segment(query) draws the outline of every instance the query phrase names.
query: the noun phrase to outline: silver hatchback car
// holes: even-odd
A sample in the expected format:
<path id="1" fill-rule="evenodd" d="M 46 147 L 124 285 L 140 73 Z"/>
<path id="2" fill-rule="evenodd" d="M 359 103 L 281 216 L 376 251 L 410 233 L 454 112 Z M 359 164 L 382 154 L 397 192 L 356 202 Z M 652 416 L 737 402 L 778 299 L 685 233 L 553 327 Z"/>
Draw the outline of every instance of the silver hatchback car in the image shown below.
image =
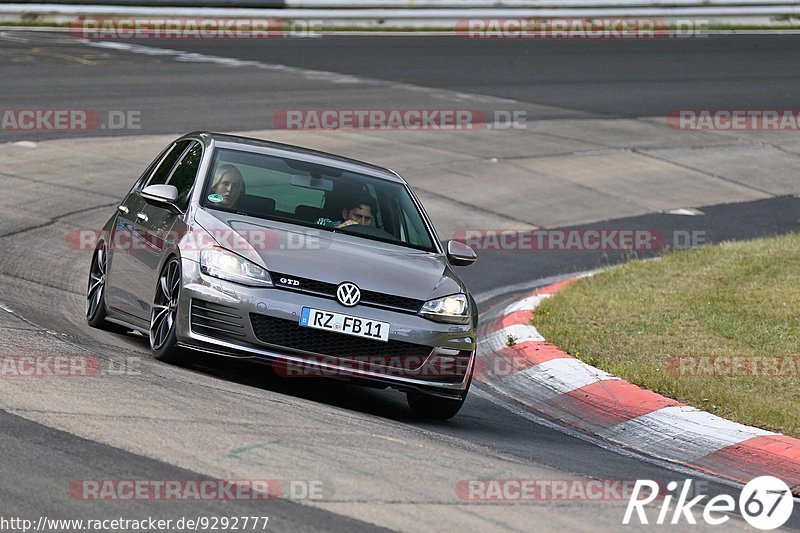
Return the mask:
<path id="1" fill-rule="evenodd" d="M 343 379 L 378 387 L 392 387 L 406 392 L 411 410 L 422 416 L 446 420 L 459 411 L 469 390 L 475 361 L 477 314 L 475 302 L 451 266 L 466 266 L 477 260 L 474 251 L 459 241 L 440 243 L 426 213 L 405 181 L 393 171 L 350 159 L 298 147 L 248 138 L 201 132 L 185 135 L 169 145 L 147 168 L 103 228 L 91 261 L 85 316 L 91 326 L 117 331 L 136 330 L 148 336 L 155 357 L 166 362 L 190 362 L 195 351 L 267 362 L 280 376 Z"/>

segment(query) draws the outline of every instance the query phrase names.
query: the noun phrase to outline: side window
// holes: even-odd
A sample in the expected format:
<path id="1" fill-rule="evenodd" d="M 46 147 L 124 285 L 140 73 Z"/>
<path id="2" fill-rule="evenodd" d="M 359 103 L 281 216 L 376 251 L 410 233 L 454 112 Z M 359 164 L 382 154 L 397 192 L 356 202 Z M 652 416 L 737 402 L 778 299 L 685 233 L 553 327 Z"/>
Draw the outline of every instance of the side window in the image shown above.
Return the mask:
<path id="1" fill-rule="evenodd" d="M 169 150 L 167 154 L 158 166 L 150 179 L 146 184 L 146 186 L 159 184 L 165 184 L 175 163 L 187 147 L 192 141 L 188 140 L 175 143 L 173 147 Z"/>
<path id="2" fill-rule="evenodd" d="M 178 190 L 178 196 L 177 205 L 184 210 L 187 208 L 190 194 L 193 188 L 202 157 L 202 145 L 196 141 L 193 146 L 189 149 L 175 168 L 169 181 L 169 185 L 174 185 Z"/>
<path id="3" fill-rule="evenodd" d="M 160 154 L 150 163 L 146 170 L 142 173 L 133 186 L 130 190 L 129 193 L 140 190 L 149 177 L 150 177 L 160 161 L 164 158 L 167 153 L 171 150 L 172 146 L 168 146 L 162 150 Z"/>

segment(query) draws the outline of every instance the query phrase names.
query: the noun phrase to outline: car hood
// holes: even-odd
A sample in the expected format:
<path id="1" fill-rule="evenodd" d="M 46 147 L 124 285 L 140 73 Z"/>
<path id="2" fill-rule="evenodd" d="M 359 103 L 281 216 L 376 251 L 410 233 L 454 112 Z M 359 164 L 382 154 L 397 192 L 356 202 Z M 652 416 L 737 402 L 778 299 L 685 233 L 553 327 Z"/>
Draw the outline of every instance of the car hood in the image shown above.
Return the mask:
<path id="1" fill-rule="evenodd" d="M 201 210 L 197 212 L 196 221 L 215 236 L 231 229 L 252 246 L 252 250 L 235 247 L 234 251 L 262 265 L 273 274 L 303 278 L 336 284 L 346 281 L 353 282 L 362 289 L 424 300 L 464 291 L 460 282 L 450 268 L 444 254 L 421 251 L 350 235 L 219 211 Z M 227 243 L 217 238 L 223 247 Z"/>

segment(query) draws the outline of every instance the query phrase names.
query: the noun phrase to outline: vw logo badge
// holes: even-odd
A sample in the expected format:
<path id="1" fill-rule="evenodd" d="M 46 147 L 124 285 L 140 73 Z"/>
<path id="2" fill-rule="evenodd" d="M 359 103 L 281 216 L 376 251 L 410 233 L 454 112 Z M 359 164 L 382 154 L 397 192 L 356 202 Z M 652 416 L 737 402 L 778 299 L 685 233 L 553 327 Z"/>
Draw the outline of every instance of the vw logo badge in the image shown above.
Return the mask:
<path id="1" fill-rule="evenodd" d="M 354 284 L 350 282 L 344 282 L 339 285 L 336 292 L 337 298 L 340 303 L 345 306 L 352 307 L 359 303 L 361 296 L 360 289 Z"/>

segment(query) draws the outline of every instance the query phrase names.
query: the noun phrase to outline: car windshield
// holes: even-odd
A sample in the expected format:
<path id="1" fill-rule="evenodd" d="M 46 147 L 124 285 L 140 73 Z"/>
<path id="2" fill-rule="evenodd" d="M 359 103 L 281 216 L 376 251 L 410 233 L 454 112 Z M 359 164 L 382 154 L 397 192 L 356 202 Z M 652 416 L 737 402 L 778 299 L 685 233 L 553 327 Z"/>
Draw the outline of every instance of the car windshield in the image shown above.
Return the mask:
<path id="1" fill-rule="evenodd" d="M 436 251 L 433 240 L 420 212 L 404 184 L 298 160 L 231 149 L 216 149 L 202 200 L 203 207 L 239 213 L 255 217 L 292 223 L 355 235 L 365 238 L 427 251 Z"/>

